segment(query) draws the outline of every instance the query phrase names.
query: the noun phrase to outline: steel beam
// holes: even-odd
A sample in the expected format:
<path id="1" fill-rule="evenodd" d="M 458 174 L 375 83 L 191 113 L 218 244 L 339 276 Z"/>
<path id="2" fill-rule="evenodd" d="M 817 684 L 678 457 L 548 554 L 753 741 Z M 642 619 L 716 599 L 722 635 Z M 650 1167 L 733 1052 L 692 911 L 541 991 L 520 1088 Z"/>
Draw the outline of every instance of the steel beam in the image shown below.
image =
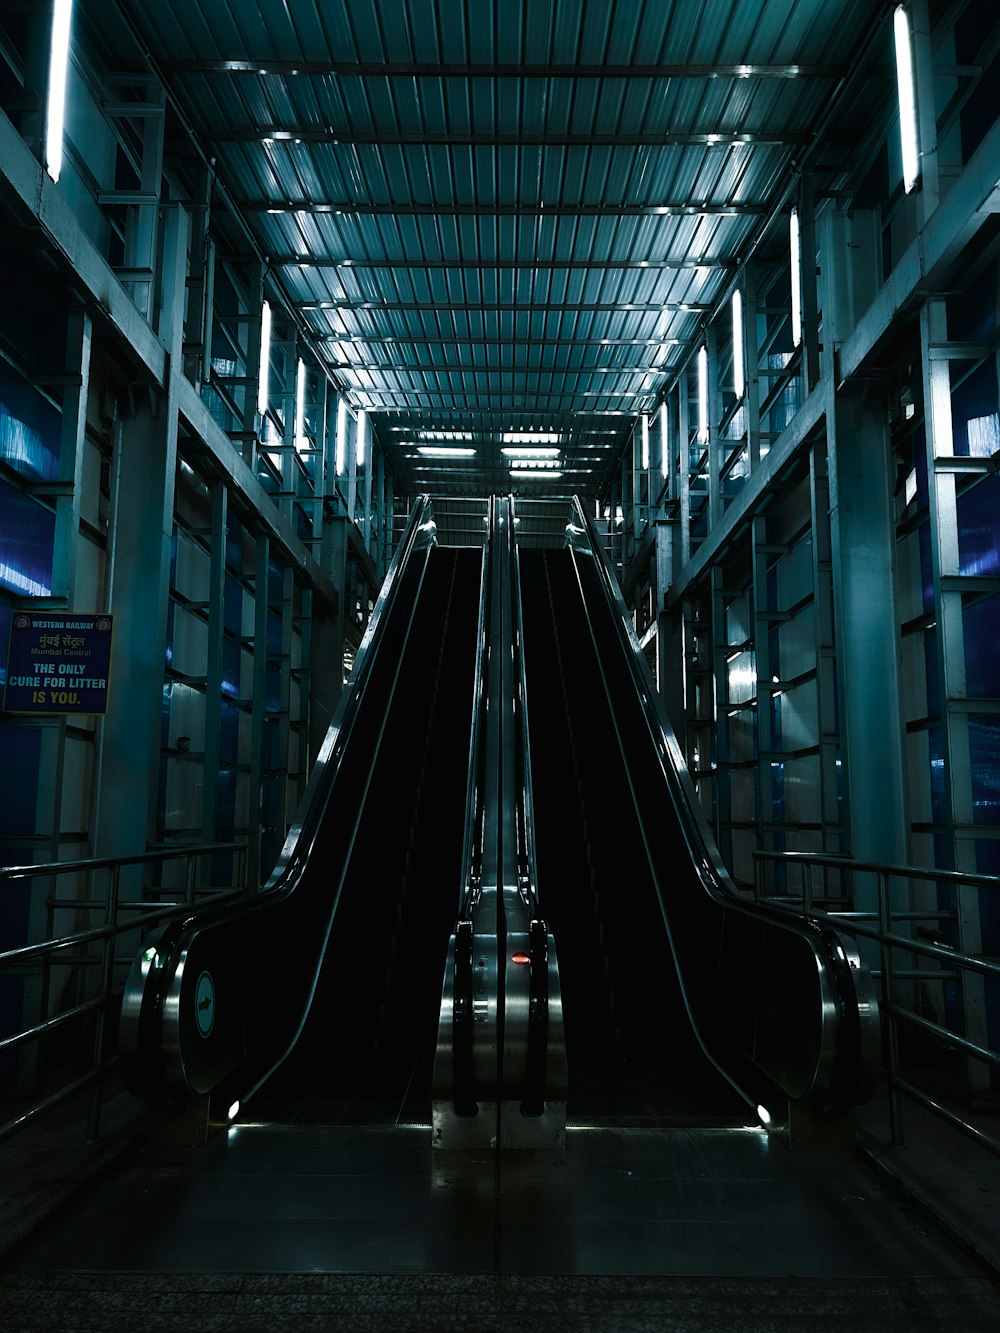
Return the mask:
<path id="1" fill-rule="evenodd" d="M 278 200 L 253 200 L 241 203 L 240 207 L 246 214 L 363 217 L 510 217 L 514 218 L 593 217 L 755 217 L 767 215 L 767 205 L 730 201 L 719 203 L 599 203 L 555 204 L 535 203 L 459 203 L 445 200 L 440 203 L 352 201 Z"/>
<path id="2" fill-rule="evenodd" d="M 526 129 L 520 132 L 420 131 L 405 132 L 372 130 L 292 128 L 274 127 L 229 129 L 207 126 L 202 131 L 204 140 L 217 144 L 274 144 L 279 143 L 324 145 L 332 147 L 414 147 L 424 149 L 436 147 L 521 147 L 592 148 L 692 147 L 726 149 L 733 146 L 775 146 L 792 148 L 807 145 L 811 137 L 805 132 L 771 131 L 737 132 L 725 131 L 618 133 L 560 133 Z"/>
<path id="3" fill-rule="evenodd" d="M 845 74 L 843 67 L 821 64 L 782 64 L 664 63 L 606 64 L 372 61 L 341 60 L 235 59 L 199 60 L 167 60 L 160 66 L 164 71 L 184 75 L 247 74 L 289 77 L 405 79 L 421 78 L 549 79 L 589 79 L 634 81 L 689 79 L 693 80 L 804 79 L 840 80 Z"/>
<path id="4" fill-rule="evenodd" d="M 689 271 L 704 269 L 736 270 L 737 260 L 720 257 L 698 257 L 647 259 L 621 259 L 612 257 L 596 260 L 548 258 L 535 254 L 519 258 L 498 258 L 486 259 L 481 256 L 447 258 L 405 257 L 359 259 L 310 254 L 276 254 L 271 261 L 271 268 L 334 269 L 365 273 L 384 270 L 418 270 L 439 271 L 466 270 L 489 273 L 524 270 L 547 272 Z M 380 308 L 398 308 L 391 300 L 373 304 Z M 628 310 L 636 307 L 629 303 L 620 303 L 614 308 Z M 567 308 L 560 302 L 549 310 Z M 667 307 L 661 304 L 649 307 L 662 310 Z M 298 309 L 308 308 L 308 303 L 299 303 Z M 430 302 L 428 308 L 443 308 Z M 466 302 L 466 306 L 475 306 L 477 302 Z"/>

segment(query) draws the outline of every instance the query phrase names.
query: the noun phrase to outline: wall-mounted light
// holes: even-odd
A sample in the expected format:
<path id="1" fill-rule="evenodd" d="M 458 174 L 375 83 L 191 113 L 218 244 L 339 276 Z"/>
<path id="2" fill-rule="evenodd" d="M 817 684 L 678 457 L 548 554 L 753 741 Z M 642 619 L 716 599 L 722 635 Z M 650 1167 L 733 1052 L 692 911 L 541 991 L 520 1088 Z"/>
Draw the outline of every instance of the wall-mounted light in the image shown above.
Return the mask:
<path id="1" fill-rule="evenodd" d="M 364 468 L 366 460 L 367 438 L 367 411 L 359 410 L 357 418 L 356 456 L 357 466 L 359 470 Z"/>
<path id="2" fill-rule="evenodd" d="M 271 324 L 271 309 L 269 303 L 265 298 L 262 304 L 261 320 L 260 351 L 258 374 L 258 411 L 262 416 L 267 413 L 269 391 Z"/>
<path id="3" fill-rule="evenodd" d="M 798 210 L 794 207 L 791 211 L 789 225 L 791 284 L 791 318 L 793 346 L 800 347 L 802 336 L 801 310 L 802 282 L 802 264 L 800 231 Z"/>
<path id="4" fill-rule="evenodd" d="M 649 452 L 649 419 L 647 414 L 643 414 L 640 419 L 641 425 L 641 465 L 643 472 L 647 472 L 649 468 L 650 457 Z"/>
<path id="5" fill-rule="evenodd" d="M 660 403 L 660 442 L 661 464 L 661 474 L 664 479 L 667 477 L 669 469 L 668 415 L 666 398 Z"/>
<path id="6" fill-rule="evenodd" d="M 45 162 L 46 168 L 53 181 L 58 181 L 62 166 L 65 117 L 66 87 L 68 69 L 72 10 L 72 0 L 55 0 L 52 20 L 46 118 L 45 149 Z"/>
<path id="7" fill-rule="evenodd" d="M 699 350 L 697 361 L 698 387 L 698 401 L 699 421 L 698 438 L 702 443 L 706 443 L 709 437 L 708 418 L 708 360 L 707 347 L 703 345 Z"/>
<path id="8" fill-rule="evenodd" d="M 306 447 L 305 416 L 305 401 L 306 371 L 304 362 L 300 357 L 297 364 L 296 387 L 296 398 L 294 442 L 300 451 Z"/>
<path id="9" fill-rule="evenodd" d="M 735 396 L 739 399 L 743 397 L 745 390 L 745 353 L 742 293 L 738 287 L 732 297 L 733 376 Z"/>
<path id="10" fill-rule="evenodd" d="M 906 193 L 913 192 L 919 176 L 919 150 L 915 85 L 909 13 L 901 3 L 894 11 L 893 20 L 901 144 L 903 185 Z"/>
<path id="11" fill-rule="evenodd" d="M 347 406 L 346 401 L 342 395 L 338 400 L 337 415 L 335 463 L 335 471 L 337 476 L 343 475 L 345 469 L 346 459 L 347 433 Z"/>

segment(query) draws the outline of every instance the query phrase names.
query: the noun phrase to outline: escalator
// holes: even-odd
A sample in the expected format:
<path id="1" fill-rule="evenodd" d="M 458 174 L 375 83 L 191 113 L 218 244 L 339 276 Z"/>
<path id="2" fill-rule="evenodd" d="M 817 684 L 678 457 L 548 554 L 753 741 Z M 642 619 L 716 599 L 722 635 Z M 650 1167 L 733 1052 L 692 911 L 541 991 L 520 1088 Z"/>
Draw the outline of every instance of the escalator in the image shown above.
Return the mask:
<path id="1" fill-rule="evenodd" d="M 250 1100 L 254 1118 L 272 1122 L 395 1123 L 430 1119 L 430 1084 L 447 943 L 458 906 L 484 566 L 483 551 L 439 548 L 429 501 L 418 501 L 379 597 L 348 691 L 328 735 L 278 864 L 259 894 L 233 907 L 200 909 L 150 938 L 132 969 L 123 1002 L 120 1048 L 126 1085 L 155 1108 L 178 1111 L 193 1098 L 209 1098 L 214 1120 L 235 1119 Z"/>
<path id="2" fill-rule="evenodd" d="M 389 1124 L 429 1121 L 432 1065 L 446 943 L 453 922 L 462 851 L 466 772 L 470 740 L 472 671 L 481 564 L 480 551 L 437 548 L 430 550 L 419 603 L 385 725 L 340 899 L 308 1017 L 293 1052 L 254 1100 L 254 1115 L 271 1123 L 288 1121 L 354 1124 Z"/>
<path id="3" fill-rule="evenodd" d="M 568 1115 L 572 1122 L 656 1126 L 690 1123 L 743 1123 L 747 1107 L 706 1059 L 693 1034 L 684 1006 L 629 786 L 629 773 L 616 741 L 613 716 L 604 697 L 598 659 L 591 643 L 570 550 L 523 550 L 520 555 L 526 666 L 531 686 L 531 749 L 536 785 L 535 818 L 541 900 L 559 944 L 570 1088 Z"/>
<path id="4" fill-rule="evenodd" d="M 745 1119 L 746 1109 L 800 1137 L 845 1120 L 871 1094 L 877 1073 L 879 1034 L 873 988 L 855 949 L 834 931 L 754 903 L 735 888 L 716 851 L 597 533 L 578 501 L 572 502 L 562 550 L 520 551 L 533 759 L 536 771 L 539 895 L 560 942 L 572 1117 L 664 1126 Z"/>

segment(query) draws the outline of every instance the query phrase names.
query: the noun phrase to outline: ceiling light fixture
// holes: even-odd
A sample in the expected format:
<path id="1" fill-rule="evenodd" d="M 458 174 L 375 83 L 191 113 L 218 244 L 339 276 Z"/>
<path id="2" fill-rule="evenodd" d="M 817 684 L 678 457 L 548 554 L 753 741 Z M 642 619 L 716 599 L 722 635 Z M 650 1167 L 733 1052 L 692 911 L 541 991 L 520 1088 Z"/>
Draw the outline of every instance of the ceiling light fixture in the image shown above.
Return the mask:
<path id="1" fill-rule="evenodd" d="M 511 431 L 503 432 L 501 438 L 502 444 L 557 444 L 561 438 L 559 432 L 533 431 Z"/>
<path id="2" fill-rule="evenodd" d="M 548 446 L 531 447 L 527 446 L 501 446 L 501 453 L 506 457 L 534 459 L 559 456 L 561 451 L 558 447 Z"/>
<path id="3" fill-rule="evenodd" d="M 366 411 L 363 409 L 358 411 L 357 418 L 356 459 L 359 471 L 364 468 L 366 459 L 367 437 L 367 428 L 368 420 Z"/>
<path id="4" fill-rule="evenodd" d="M 45 136 L 45 163 L 48 173 L 54 182 L 58 181 L 62 167 L 67 74 L 68 70 L 72 8 L 72 0 L 55 0 L 52 19 Z"/>
<path id="5" fill-rule="evenodd" d="M 909 15 L 902 4 L 894 10 L 893 21 L 901 143 L 903 184 L 905 193 L 912 193 L 919 176 L 919 148 L 916 99 L 912 46 Z"/>
<path id="6" fill-rule="evenodd" d="M 263 416 L 267 412 L 269 392 L 271 326 L 272 321 L 270 303 L 266 299 L 262 302 L 259 364 L 258 377 L 258 412 Z"/>
<path id="7" fill-rule="evenodd" d="M 698 439 L 703 443 L 707 443 L 709 435 L 708 418 L 708 359 L 706 346 L 702 345 L 699 350 L 697 359 L 699 420 Z"/>
<path id="8" fill-rule="evenodd" d="M 306 371 L 303 359 L 299 358 L 297 363 L 296 386 L 296 407 L 294 437 L 294 443 L 300 451 L 306 447 L 305 430 L 305 395 Z"/>
<path id="9" fill-rule="evenodd" d="M 347 404 L 345 399 L 342 395 L 338 400 L 337 415 L 335 465 L 336 476 L 340 476 L 344 474 L 346 459 L 347 429 Z"/>
<path id="10" fill-rule="evenodd" d="M 745 359 L 742 294 L 738 287 L 732 297 L 733 372 L 734 390 L 737 399 L 742 399 L 745 391 Z"/>
<path id="11" fill-rule="evenodd" d="M 666 398 L 660 403 L 660 439 L 661 461 L 661 474 L 664 479 L 667 477 L 669 468 L 668 414 Z"/>
<path id="12" fill-rule="evenodd" d="M 469 457 L 475 455 L 476 451 L 473 447 L 450 446 L 416 445 L 418 453 L 424 456 L 440 458 L 453 457 Z"/>
<path id="13" fill-rule="evenodd" d="M 798 208 L 792 208 L 790 216 L 789 228 L 790 242 L 791 283 L 791 318 L 793 346 L 799 348 L 802 337 L 801 311 L 802 297 L 802 263 Z"/>

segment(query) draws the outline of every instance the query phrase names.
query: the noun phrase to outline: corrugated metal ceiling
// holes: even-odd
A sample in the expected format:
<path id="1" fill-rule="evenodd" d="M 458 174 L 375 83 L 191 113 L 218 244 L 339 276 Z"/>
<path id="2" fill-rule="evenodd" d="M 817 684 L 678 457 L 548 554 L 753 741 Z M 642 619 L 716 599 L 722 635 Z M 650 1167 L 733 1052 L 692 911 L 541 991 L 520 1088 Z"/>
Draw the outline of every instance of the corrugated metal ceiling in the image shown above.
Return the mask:
<path id="1" fill-rule="evenodd" d="M 408 485 L 444 494 L 475 495 L 512 488 L 501 432 L 539 430 L 559 435 L 562 476 L 513 485 L 526 493 L 596 493 L 638 414 L 650 409 L 757 232 L 850 62 L 852 50 L 886 8 L 867 0 L 277 0 L 118 0 L 199 135 L 325 361 L 356 407 L 364 407 Z M 414 447 L 425 431 L 470 434 L 472 458 L 418 461 Z M 80 0 L 97 19 L 101 0 Z"/>

